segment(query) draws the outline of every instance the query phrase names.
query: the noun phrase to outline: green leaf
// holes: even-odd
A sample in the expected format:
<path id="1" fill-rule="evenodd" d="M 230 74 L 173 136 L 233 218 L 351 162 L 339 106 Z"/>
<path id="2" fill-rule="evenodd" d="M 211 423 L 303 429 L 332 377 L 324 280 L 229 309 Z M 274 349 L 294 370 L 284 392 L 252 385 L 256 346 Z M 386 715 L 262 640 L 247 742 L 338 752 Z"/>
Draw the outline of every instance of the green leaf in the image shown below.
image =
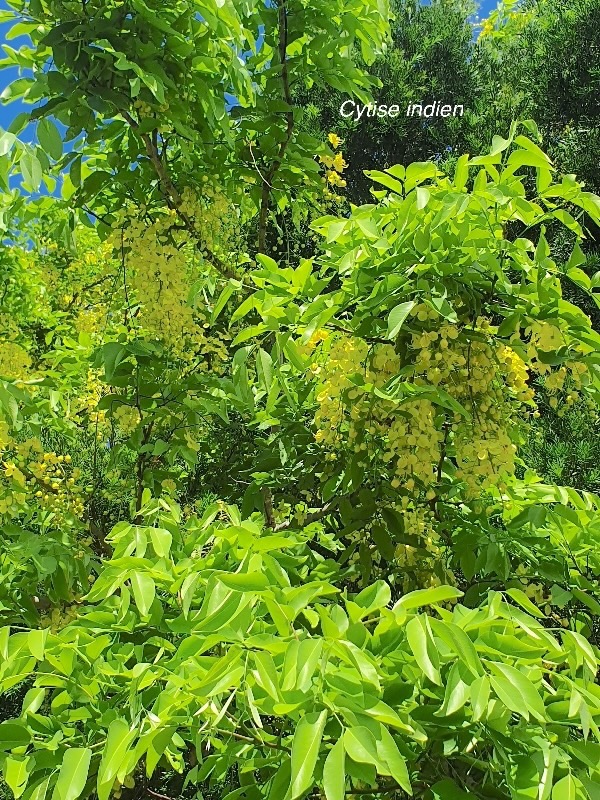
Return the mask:
<path id="1" fill-rule="evenodd" d="M 169 556 L 172 540 L 172 534 L 164 528 L 150 528 L 150 536 L 156 555 L 160 558 L 165 558 Z"/>
<path id="2" fill-rule="evenodd" d="M 55 124 L 49 118 L 44 118 L 38 124 L 37 131 L 38 139 L 43 150 L 55 160 L 59 160 L 62 156 L 63 150 L 63 145 L 62 138 Z"/>
<path id="3" fill-rule="evenodd" d="M 553 786 L 552 793 L 552 800 L 576 800 L 577 796 L 577 786 L 575 780 L 571 774 L 569 774 L 561 779 Z"/>
<path id="4" fill-rule="evenodd" d="M 401 754 L 393 737 L 384 725 L 380 725 L 380 734 L 377 740 L 377 751 L 380 756 L 386 763 L 393 778 L 404 791 L 412 795 L 412 788 L 405 758 Z"/>
<path id="5" fill-rule="evenodd" d="M 18 722 L 4 722 L 0 724 L 0 751 L 9 751 L 14 748 L 27 746 L 31 740 L 31 735 L 28 729 L 22 724 Z"/>
<path id="6" fill-rule="evenodd" d="M 6 758 L 3 767 L 4 780 L 13 793 L 15 799 L 20 798 L 25 790 L 30 771 L 33 763 L 30 757 L 24 756 L 12 757 L 10 756 Z"/>
<path id="7" fill-rule="evenodd" d="M 210 320 L 211 324 L 214 324 L 225 307 L 235 290 L 235 285 L 230 281 L 225 286 L 221 292 L 213 308 Z"/>
<path id="8" fill-rule="evenodd" d="M 319 755 L 320 746 L 327 717 L 327 711 L 323 709 L 320 713 L 312 712 L 301 718 L 293 737 L 291 759 L 291 779 L 289 800 L 294 800 L 301 796 L 313 786 L 315 781 L 315 770 Z"/>
<path id="9" fill-rule="evenodd" d="M 575 244 L 565 268 L 568 275 L 570 269 L 575 269 L 586 263 L 586 257 L 581 248 L 579 242 L 575 242 Z M 587 278 L 587 274 L 585 277 Z"/>
<path id="10" fill-rule="evenodd" d="M 268 578 L 264 573 L 256 572 L 249 572 L 247 573 L 219 573 L 218 578 L 226 587 L 239 591 L 262 591 L 270 587 L 270 583 Z"/>
<path id="11" fill-rule="evenodd" d="M 284 340 L 283 349 L 285 354 L 294 367 L 302 372 L 306 370 L 307 365 L 307 361 L 301 354 L 295 341 L 287 335 Z"/>
<path id="12" fill-rule="evenodd" d="M 110 724 L 106 741 L 98 771 L 97 780 L 97 786 L 98 800 L 108 800 L 111 793 L 115 778 L 126 757 L 128 749 L 135 735 L 135 730 L 130 731 L 127 722 L 123 719 L 116 719 Z"/>
<path id="13" fill-rule="evenodd" d="M 29 782 L 26 790 L 22 800 L 45 800 L 51 780 L 54 776 L 50 776 L 34 783 Z"/>
<path id="14" fill-rule="evenodd" d="M 401 182 L 391 177 L 388 173 L 375 170 L 365 171 L 365 175 L 372 180 L 401 195 L 403 194 L 404 190 L 403 186 Z M 400 179 L 403 180 L 404 176 Z M 404 170 L 403 166 L 401 170 Z"/>
<path id="15" fill-rule="evenodd" d="M 101 362 L 104 367 L 106 381 L 110 383 L 114 376 L 117 367 L 122 360 L 126 357 L 127 353 L 125 346 L 117 342 L 107 342 L 102 348 L 101 354 L 102 358 Z"/>
<path id="16" fill-rule="evenodd" d="M 431 195 L 430 191 L 425 187 L 418 187 L 416 190 L 416 206 L 417 210 L 421 210 L 426 207 Z"/>
<path id="17" fill-rule="evenodd" d="M 490 681 L 487 675 L 478 677 L 471 685 L 470 690 L 470 698 L 473 715 L 473 719 L 477 721 L 485 717 L 488 708 L 490 689 Z"/>
<path id="18" fill-rule="evenodd" d="M 530 712 L 539 722 L 545 722 L 546 714 L 544 704 L 535 686 L 529 678 L 516 668 L 500 662 L 486 662 L 495 676 L 491 677 L 491 685 L 501 701 L 512 711 L 528 719 Z"/>
<path id="19" fill-rule="evenodd" d="M 142 617 L 148 616 L 150 609 L 155 597 L 156 590 L 155 583 L 151 576 L 146 573 L 135 571 L 130 577 L 135 603 Z"/>
<path id="20" fill-rule="evenodd" d="M 28 638 L 28 646 L 33 656 L 39 661 L 43 661 L 46 641 L 48 637 L 49 631 L 48 629 L 35 629 L 30 631 L 27 636 Z"/>
<path id="21" fill-rule="evenodd" d="M 406 632 L 408 641 L 414 656 L 419 666 L 428 678 L 437 685 L 441 685 L 441 678 L 439 670 L 439 656 L 431 632 L 428 620 L 425 615 L 420 615 L 409 620 L 406 626 Z"/>
<path id="22" fill-rule="evenodd" d="M 17 137 L 12 133 L 5 131 L 0 137 L 0 158 L 8 154 L 17 140 Z"/>
<path id="23" fill-rule="evenodd" d="M 187 617 L 190 609 L 196 587 L 200 578 L 200 573 L 190 573 L 184 580 L 180 590 L 181 603 L 184 616 Z"/>
<path id="24" fill-rule="evenodd" d="M 381 555 L 388 561 L 392 561 L 395 557 L 395 545 L 388 531 L 383 525 L 373 524 L 371 530 L 372 537 Z"/>
<path id="25" fill-rule="evenodd" d="M 522 608 L 533 616 L 539 618 L 545 618 L 545 615 L 540 611 L 523 591 L 517 588 L 511 588 L 506 591 L 507 595 L 521 606 Z"/>
<path id="26" fill-rule="evenodd" d="M 41 165 L 39 160 L 35 154 L 26 150 L 20 158 L 19 165 L 26 187 L 33 192 L 37 192 L 40 186 L 43 174 Z"/>
<path id="27" fill-rule="evenodd" d="M 373 611 L 378 610 L 388 605 L 391 597 L 391 591 L 389 586 L 384 580 L 379 580 L 364 589 L 354 597 L 352 603 L 359 607 L 361 611 L 358 618 L 362 619 Z"/>
<path id="28" fill-rule="evenodd" d="M 573 588 L 572 593 L 579 601 L 585 605 L 592 611 L 594 615 L 600 616 L 600 603 L 591 596 L 582 590 L 577 588 Z"/>
<path id="29" fill-rule="evenodd" d="M 511 153 L 508 160 L 507 165 L 509 169 L 524 166 L 529 166 L 544 169 L 548 169 L 551 163 L 545 154 L 540 155 L 534 152 L 527 150 L 516 150 Z"/>
<path id="30" fill-rule="evenodd" d="M 390 771 L 377 751 L 377 742 L 374 736 L 368 728 L 361 726 L 356 726 L 345 731 L 343 737 L 344 748 L 352 760 L 358 763 L 364 763 L 374 765 L 380 774 L 386 774 Z"/>
<path id="31" fill-rule="evenodd" d="M 12 102 L 19 97 L 23 97 L 33 85 L 35 81 L 34 78 L 24 77 L 22 78 L 18 78 L 5 87 L 0 95 L 0 101 Z"/>
<path id="32" fill-rule="evenodd" d="M 475 795 L 464 791 L 451 779 L 446 779 L 441 781 L 440 781 L 431 787 L 431 790 L 434 800 L 474 800 Z"/>
<path id="33" fill-rule="evenodd" d="M 458 598 L 463 596 L 463 592 L 453 586 L 447 585 L 443 585 L 426 589 L 416 590 L 409 593 L 398 600 L 393 609 L 401 608 L 408 610 L 423 606 L 438 604 L 449 600 Z"/>
<path id="34" fill-rule="evenodd" d="M 263 389 L 268 392 L 271 386 L 273 377 L 273 362 L 269 353 L 263 349 L 259 348 L 256 355 L 256 363 L 258 379 Z"/>
<path id="35" fill-rule="evenodd" d="M 22 707 L 22 714 L 25 715 L 29 713 L 33 714 L 37 712 L 43 703 L 46 696 L 46 689 L 42 688 L 31 688 L 26 694 L 23 700 Z"/>
<path id="36" fill-rule="evenodd" d="M 463 189 L 468 180 L 469 172 L 469 157 L 467 153 L 458 158 L 455 169 L 454 180 L 454 186 L 459 189 Z"/>
<path id="37" fill-rule="evenodd" d="M 430 161 L 426 161 L 424 162 L 414 162 L 407 166 L 406 171 L 406 179 L 405 184 L 407 192 L 426 180 L 433 178 L 439 173 L 434 163 Z"/>
<path id="38" fill-rule="evenodd" d="M 341 737 L 332 748 L 326 758 L 323 771 L 323 787 L 325 792 L 326 800 L 344 800 L 345 794 L 345 751 L 343 741 Z"/>
<path id="39" fill-rule="evenodd" d="M 443 703 L 439 710 L 433 713 L 437 716 L 450 716 L 462 708 L 470 697 L 470 685 L 463 680 L 463 672 L 467 672 L 460 662 L 455 662 L 452 666 L 449 674 L 446 680 L 446 685 Z"/>
<path id="40" fill-rule="evenodd" d="M 92 753 L 91 749 L 87 748 L 70 748 L 65 753 L 56 784 L 52 796 L 52 800 L 75 800 L 80 797 L 86 784 Z"/>
<path id="41" fill-rule="evenodd" d="M 592 646 L 585 637 L 574 631 L 566 630 L 562 632 L 563 644 L 570 644 L 572 648 L 578 656 L 578 663 L 585 663 L 593 674 L 596 674 L 598 667 L 598 660 L 595 655 L 594 650 Z"/>
<path id="42" fill-rule="evenodd" d="M 415 301 L 410 301 L 399 304 L 392 309 L 388 317 L 388 322 L 387 339 L 395 339 L 406 319 L 415 305 Z"/>
<path id="43" fill-rule="evenodd" d="M 252 311 L 256 308 L 256 299 L 255 295 L 250 295 L 240 304 L 231 317 L 230 322 L 231 325 L 237 321 L 241 319 Z"/>

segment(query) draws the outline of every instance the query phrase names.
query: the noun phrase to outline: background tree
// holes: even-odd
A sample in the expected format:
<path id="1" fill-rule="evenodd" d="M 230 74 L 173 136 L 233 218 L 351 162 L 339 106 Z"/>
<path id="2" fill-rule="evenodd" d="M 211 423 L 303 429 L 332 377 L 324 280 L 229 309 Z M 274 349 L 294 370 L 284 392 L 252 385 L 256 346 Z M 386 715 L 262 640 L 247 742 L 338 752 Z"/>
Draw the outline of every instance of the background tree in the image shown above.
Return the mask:
<path id="1" fill-rule="evenodd" d="M 465 149 L 478 90 L 477 75 L 471 63 L 474 46 L 472 25 L 469 20 L 476 6 L 464 0 L 434 0 L 431 4 L 423 5 L 412 0 L 393 0 L 392 37 L 384 54 L 374 61 L 368 72 L 379 80 L 379 87 L 373 92 L 374 104 L 399 105 L 400 115 L 395 118 L 368 118 L 364 116 L 357 122 L 340 116 L 340 105 L 349 98 L 345 91 L 322 91 L 312 89 L 297 93 L 297 101 L 303 107 L 302 124 L 313 133 L 336 131 L 344 140 L 344 155 L 349 165 L 344 174 L 348 184 L 345 194 L 351 203 L 369 202 L 371 185 L 363 172 L 376 164 L 385 167 L 395 164 L 445 157 L 449 151 Z M 464 104 L 466 118 L 438 118 L 429 120 L 405 116 L 408 104 L 435 100 Z"/>

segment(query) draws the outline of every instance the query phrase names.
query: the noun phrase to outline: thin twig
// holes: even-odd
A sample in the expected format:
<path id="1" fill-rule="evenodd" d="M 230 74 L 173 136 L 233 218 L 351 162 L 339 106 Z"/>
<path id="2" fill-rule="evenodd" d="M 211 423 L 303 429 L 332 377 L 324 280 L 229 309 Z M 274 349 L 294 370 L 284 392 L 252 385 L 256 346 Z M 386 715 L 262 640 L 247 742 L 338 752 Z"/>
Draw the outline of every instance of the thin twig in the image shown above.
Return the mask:
<path id="1" fill-rule="evenodd" d="M 174 799 L 166 795 L 156 792 L 148 787 L 146 787 L 146 792 L 151 796 L 155 798 L 157 798 L 157 800 L 174 800 Z"/>
<path id="2" fill-rule="evenodd" d="M 263 496 L 263 502 L 267 527 L 274 529 L 278 529 L 276 524 L 273 506 L 273 502 L 271 489 L 268 486 L 263 488 L 262 492 Z"/>
<path id="3" fill-rule="evenodd" d="M 272 185 L 274 176 L 281 166 L 288 146 L 291 140 L 294 126 L 293 102 L 290 89 L 287 57 L 288 27 L 286 4 L 285 0 L 280 0 L 278 11 L 279 23 L 279 56 L 281 68 L 281 77 L 283 98 L 289 109 L 285 112 L 286 120 L 286 130 L 277 155 L 263 181 L 259 216 L 258 239 L 258 251 L 265 252 L 267 221 Z"/>

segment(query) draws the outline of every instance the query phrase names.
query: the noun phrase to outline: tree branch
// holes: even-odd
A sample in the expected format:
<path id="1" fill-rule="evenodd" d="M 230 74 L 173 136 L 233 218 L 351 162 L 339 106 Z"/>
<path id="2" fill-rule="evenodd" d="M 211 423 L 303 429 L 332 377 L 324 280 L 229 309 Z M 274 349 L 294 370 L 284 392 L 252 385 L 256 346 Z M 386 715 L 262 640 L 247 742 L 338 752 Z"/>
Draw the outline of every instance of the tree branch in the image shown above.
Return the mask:
<path id="1" fill-rule="evenodd" d="M 325 504 L 322 508 L 317 510 L 306 516 L 303 522 L 303 526 L 310 524 L 323 518 L 331 513 L 336 508 L 338 504 L 343 498 L 336 498 Z M 276 532 L 290 528 L 292 526 L 293 518 L 292 519 L 283 521 L 274 526 Z"/>
<path id="2" fill-rule="evenodd" d="M 137 121 L 126 111 L 120 111 L 123 117 L 142 140 L 145 146 L 146 153 L 156 172 L 165 198 L 170 208 L 174 209 L 187 230 L 193 238 L 197 249 L 204 254 L 206 259 L 224 276 L 228 278 L 236 278 L 236 272 L 207 248 L 194 224 L 193 220 L 181 209 L 182 201 L 181 194 L 173 182 L 159 153 L 157 145 L 148 133 L 141 132 Z"/>
<path id="3" fill-rule="evenodd" d="M 286 0 L 280 0 L 278 9 L 279 25 L 279 54 L 281 69 L 282 92 L 284 101 L 290 108 L 285 112 L 286 120 L 286 130 L 277 155 L 263 179 L 259 217 L 258 238 L 258 251 L 265 252 L 267 221 L 272 185 L 274 176 L 281 166 L 287 148 L 292 137 L 294 122 L 294 118 L 292 106 L 292 98 L 290 89 L 287 56 L 288 31 L 287 20 Z"/>
<path id="4" fill-rule="evenodd" d="M 272 498 L 272 494 L 270 489 L 268 486 L 263 488 L 262 492 L 263 498 L 263 502 L 267 527 L 277 530 L 277 525 L 275 519 Z"/>

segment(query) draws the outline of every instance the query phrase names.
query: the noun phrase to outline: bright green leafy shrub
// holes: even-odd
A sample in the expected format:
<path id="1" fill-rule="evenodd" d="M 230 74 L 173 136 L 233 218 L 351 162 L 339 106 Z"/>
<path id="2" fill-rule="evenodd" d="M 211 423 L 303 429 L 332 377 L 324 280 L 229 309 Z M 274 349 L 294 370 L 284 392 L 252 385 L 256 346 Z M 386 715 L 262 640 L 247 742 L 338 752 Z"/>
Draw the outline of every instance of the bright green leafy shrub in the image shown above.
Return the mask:
<path id="1" fill-rule="evenodd" d="M 600 201 L 572 175 L 557 175 L 532 123 L 516 124 L 483 155 L 460 155 L 447 172 L 430 161 L 370 171 L 374 202 L 332 214 L 345 165 L 340 137 L 333 130 L 322 143 L 297 131 L 289 86 L 295 81 L 335 88 L 367 101 L 372 82 L 352 62 L 355 44 L 367 63 L 384 49 L 388 18 L 384 2 L 201 3 L 158 4 L 15 2 L 33 43 L 6 59 L 33 69 L 34 77 L 11 85 L 3 97 L 44 101 L 33 110 L 39 145 L 3 133 L 2 176 L 21 172 L 26 191 L 62 178 L 62 199 L 4 192 L 6 287 L 0 348 L 0 691 L 5 699 L 0 726 L 0 767 L 11 796 L 34 800 L 209 796 L 245 800 L 382 795 L 423 800 L 598 800 L 600 497 L 533 471 L 527 448 L 530 424 L 550 408 L 598 406 L 600 336 L 566 285 L 598 301 L 586 254 L 587 222 L 600 223 Z M 276 260 L 265 253 L 268 229 L 288 215 L 301 229 L 316 212 L 314 258 Z M 81 140 L 64 153 L 50 112 Z M 227 95 L 233 88 L 241 106 L 227 114 Z"/>

